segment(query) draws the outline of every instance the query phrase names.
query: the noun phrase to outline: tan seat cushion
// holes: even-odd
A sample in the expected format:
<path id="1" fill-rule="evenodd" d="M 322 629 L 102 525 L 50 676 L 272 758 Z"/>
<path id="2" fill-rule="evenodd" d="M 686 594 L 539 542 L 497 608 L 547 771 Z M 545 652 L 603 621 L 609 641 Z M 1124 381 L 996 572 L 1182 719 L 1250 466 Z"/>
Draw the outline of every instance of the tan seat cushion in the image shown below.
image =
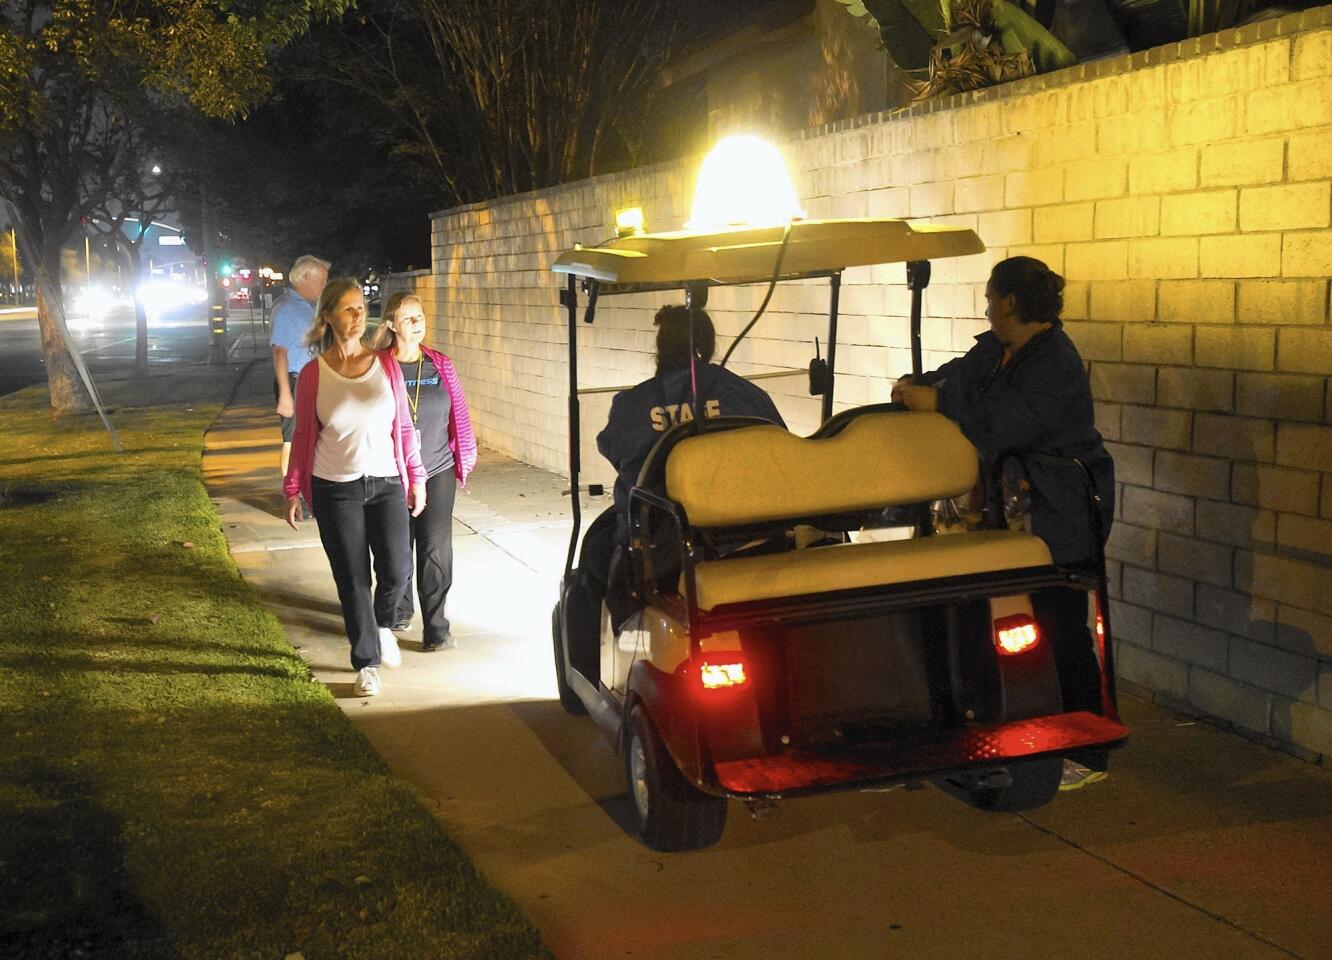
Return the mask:
<path id="1" fill-rule="evenodd" d="M 728 526 L 916 503 L 964 494 L 974 486 L 979 471 L 976 451 L 954 423 L 937 413 L 872 413 L 856 418 L 837 436 L 819 439 L 802 438 L 774 425 L 703 434 L 683 440 L 670 453 L 666 468 L 667 495 L 682 504 L 692 525 L 702 527 Z"/>
<path id="2" fill-rule="evenodd" d="M 853 589 L 1048 565 L 1052 562 L 1046 543 L 1023 531 L 976 531 L 915 539 L 826 546 L 775 554 L 704 562 L 696 567 L 697 606 L 704 611 L 728 604 Z"/>

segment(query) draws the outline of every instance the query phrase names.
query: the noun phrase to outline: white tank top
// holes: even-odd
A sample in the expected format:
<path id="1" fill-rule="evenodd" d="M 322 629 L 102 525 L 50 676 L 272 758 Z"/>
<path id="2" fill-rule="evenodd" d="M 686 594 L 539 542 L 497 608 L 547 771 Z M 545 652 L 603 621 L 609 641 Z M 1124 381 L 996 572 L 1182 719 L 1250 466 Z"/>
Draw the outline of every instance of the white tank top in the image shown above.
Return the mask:
<path id="1" fill-rule="evenodd" d="M 392 432 L 396 405 L 391 385 L 380 361 L 376 358 L 366 373 L 351 380 L 334 371 L 321 356 L 315 411 L 323 426 L 316 444 L 313 475 L 328 481 L 345 482 L 366 476 L 381 477 L 398 477 L 399 473 L 394 453 Z"/>

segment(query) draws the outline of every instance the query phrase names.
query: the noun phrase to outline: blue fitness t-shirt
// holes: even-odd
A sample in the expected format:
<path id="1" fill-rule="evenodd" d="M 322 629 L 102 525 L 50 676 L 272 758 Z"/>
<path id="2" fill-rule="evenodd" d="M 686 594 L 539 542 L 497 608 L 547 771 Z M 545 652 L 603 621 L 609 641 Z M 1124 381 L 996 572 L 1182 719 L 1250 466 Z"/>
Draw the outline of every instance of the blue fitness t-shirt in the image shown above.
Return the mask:
<path id="1" fill-rule="evenodd" d="M 398 362 L 403 374 L 409 406 L 412 410 L 414 422 L 419 432 L 422 461 L 429 478 L 454 467 L 454 458 L 449 443 L 449 424 L 451 401 L 447 390 L 442 386 L 440 374 L 429 358 L 423 353 L 419 361 Z"/>

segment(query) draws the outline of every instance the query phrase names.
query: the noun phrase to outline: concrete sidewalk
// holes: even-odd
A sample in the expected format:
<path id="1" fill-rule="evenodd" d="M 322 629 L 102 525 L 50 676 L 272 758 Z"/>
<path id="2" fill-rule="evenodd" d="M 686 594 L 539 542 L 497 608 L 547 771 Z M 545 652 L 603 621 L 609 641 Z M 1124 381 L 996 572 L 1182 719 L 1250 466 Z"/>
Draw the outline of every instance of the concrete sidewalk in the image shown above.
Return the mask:
<path id="1" fill-rule="evenodd" d="M 722 842 L 713 850 L 681 855 L 657 855 L 628 836 L 621 763 L 587 719 L 565 716 L 554 697 L 549 620 L 568 537 L 568 501 L 564 479 L 486 451 L 455 512 L 455 583 L 448 609 L 461 650 L 423 654 L 417 626 L 407 635 L 402 668 L 382 671 L 383 694 L 371 700 L 352 698 L 348 651 L 332 581 L 312 520 L 294 534 L 280 519 L 277 434 L 267 365 L 256 362 L 207 439 L 204 472 L 238 565 L 350 717 L 396 770 L 412 782 L 483 873 L 519 903 L 563 959 L 935 957 L 1231 958 L 1332 957 L 1332 774 L 1126 697 L 1122 708 L 1134 734 L 1105 783 L 1063 796 L 1032 816 L 982 815 L 930 788 L 819 797 L 783 803 L 771 818 L 757 823 L 735 804 Z M 585 517 L 603 509 L 605 498 L 585 505 Z"/>

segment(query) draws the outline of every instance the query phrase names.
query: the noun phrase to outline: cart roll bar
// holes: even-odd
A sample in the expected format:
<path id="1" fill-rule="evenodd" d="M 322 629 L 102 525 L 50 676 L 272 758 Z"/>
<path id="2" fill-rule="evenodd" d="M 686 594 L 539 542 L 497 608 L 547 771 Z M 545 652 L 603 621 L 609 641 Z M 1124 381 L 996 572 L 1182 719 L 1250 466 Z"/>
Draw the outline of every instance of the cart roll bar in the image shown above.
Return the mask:
<path id="1" fill-rule="evenodd" d="M 906 267 L 907 284 L 912 294 L 910 321 L 911 355 L 912 359 L 912 376 L 920 376 L 923 370 L 921 339 L 922 291 L 929 285 L 931 274 L 931 263 L 927 260 L 907 262 Z"/>
<path id="2" fill-rule="evenodd" d="M 697 357 L 694 330 L 708 301 L 708 284 L 703 281 L 691 281 L 686 286 L 686 303 L 689 313 L 688 331 L 691 407 L 694 413 L 695 432 L 701 430 L 701 417 L 698 394 Z"/>
<path id="3" fill-rule="evenodd" d="M 1103 633 L 1102 653 L 1103 657 L 1103 695 L 1117 708 L 1117 695 L 1110 605 L 1104 548 L 1106 537 L 1103 527 L 1102 499 L 1097 490 L 1094 478 L 1088 465 L 1081 458 L 1068 458 L 1083 474 L 1087 495 L 1087 503 L 1091 518 L 1094 557 L 1097 580 L 1097 597 Z"/>
<path id="4" fill-rule="evenodd" d="M 560 302 L 567 310 L 569 393 L 568 410 L 569 466 L 573 522 L 564 570 L 566 579 L 571 574 L 581 523 L 581 507 L 578 484 L 580 465 L 580 414 L 577 387 L 577 277 L 571 273 L 567 278 L 566 288 L 560 292 Z"/>
<path id="5" fill-rule="evenodd" d="M 569 467 L 573 522 L 565 564 L 565 578 L 571 574 L 581 526 L 581 503 L 579 495 L 580 455 L 581 436 L 577 365 L 577 319 L 578 305 L 577 286 L 578 278 L 570 273 L 565 290 L 560 291 L 560 304 L 567 309 L 568 325 L 568 352 L 569 389 L 568 410 Z M 584 321 L 589 324 L 593 322 L 599 291 L 599 282 L 589 279 L 586 283 L 589 295 Z"/>
<path id="6" fill-rule="evenodd" d="M 742 379 L 750 381 L 787 377 L 804 377 L 808 375 L 807 369 L 801 368 L 793 368 L 750 374 L 739 375 Z M 637 384 L 625 384 L 601 387 L 589 387 L 579 388 L 578 393 L 581 396 L 603 394 L 611 394 L 623 392 L 633 388 Z"/>
<path id="7" fill-rule="evenodd" d="M 830 294 L 828 335 L 827 376 L 826 389 L 823 394 L 822 401 L 821 422 L 827 422 L 832 415 L 835 386 L 835 360 L 841 279 L 841 272 L 837 271 L 829 277 Z"/>

